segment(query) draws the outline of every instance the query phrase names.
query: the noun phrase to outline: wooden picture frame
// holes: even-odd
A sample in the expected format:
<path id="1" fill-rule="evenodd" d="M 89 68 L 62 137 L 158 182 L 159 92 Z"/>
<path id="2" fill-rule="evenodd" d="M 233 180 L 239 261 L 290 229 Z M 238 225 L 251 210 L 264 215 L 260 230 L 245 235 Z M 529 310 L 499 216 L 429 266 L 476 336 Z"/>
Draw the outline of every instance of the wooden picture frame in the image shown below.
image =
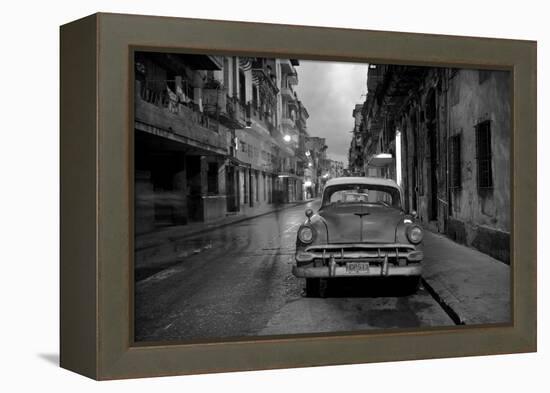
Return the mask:
<path id="1" fill-rule="evenodd" d="M 61 272 L 60 315 L 61 337 L 60 362 L 63 367 L 97 380 L 249 370 L 529 352 L 536 351 L 536 191 L 536 42 L 527 41 L 327 28 L 99 13 L 61 26 Z M 207 52 L 307 59 L 503 69 L 513 72 L 513 125 L 511 165 L 512 235 L 511 251 L 513 323 L 508 325 L 466 326 L 417 330 L 381 331 L 339 334 L 269 337 L 201 343 L 180 343 L 156 345 L 135 345 L 132 338 L 133 179 L 132 174 L 132 50 L 141 47 L 196 53 Z"/>

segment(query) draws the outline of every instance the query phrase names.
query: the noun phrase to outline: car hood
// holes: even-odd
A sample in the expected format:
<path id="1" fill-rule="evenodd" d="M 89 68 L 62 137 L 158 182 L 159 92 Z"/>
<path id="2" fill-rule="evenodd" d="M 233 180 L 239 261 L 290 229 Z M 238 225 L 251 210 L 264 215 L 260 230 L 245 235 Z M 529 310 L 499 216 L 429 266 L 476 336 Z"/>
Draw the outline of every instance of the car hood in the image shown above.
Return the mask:
<path id="1" fill-rule="evenodd" d="M 327 230 L 329 243 L 390 243 L 395 242 L 396 227 L 403 220 L 404 214 L 401 210 L 380 205 L 352 204 L 325 208 L 318 213 L 324 220 Z"/>

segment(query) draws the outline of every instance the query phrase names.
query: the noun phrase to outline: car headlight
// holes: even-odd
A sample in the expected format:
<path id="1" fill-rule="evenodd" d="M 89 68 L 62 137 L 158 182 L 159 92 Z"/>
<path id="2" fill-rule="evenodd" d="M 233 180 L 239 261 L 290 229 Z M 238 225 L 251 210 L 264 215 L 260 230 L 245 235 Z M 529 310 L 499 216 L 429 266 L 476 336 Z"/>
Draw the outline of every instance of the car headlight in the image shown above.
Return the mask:
<path id="1" fill-rule="evenodd" d="M 307 226 L 305 226 L 299 229 L 298 236 L 299 240 L 303 243 L 311 243 L 313 239 L 313 229 Z"/>
<path id="2" fill-rule="evenodd" d="M 416 225 L 411 225 L 407 230 L 407 236 L 410 242 L 414 244 L 416 244 L 420 243 L 423 239 L 423 231 L 420 227 Z"/>

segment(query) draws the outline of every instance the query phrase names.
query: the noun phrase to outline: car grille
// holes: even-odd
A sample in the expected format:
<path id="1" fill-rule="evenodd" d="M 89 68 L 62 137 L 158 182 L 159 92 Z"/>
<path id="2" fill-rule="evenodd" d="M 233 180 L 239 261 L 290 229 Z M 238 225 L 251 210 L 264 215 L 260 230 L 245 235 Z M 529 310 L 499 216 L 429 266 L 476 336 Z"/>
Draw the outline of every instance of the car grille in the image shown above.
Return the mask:
<path id="1" fill-rule="evenodd" d="M 403 244 L 394 244 L 390 245 L 376 244 L 341 245 L 333 244 L 330 245 L 320 245 L 307 247 L 305 251 L 315 256 L 313 260 L 315 266 L 327 266 L 331 258 L 334 258 L 336 264 L 340 265 L 344 265 L 348 262 L 368 262 L 373 265 L 382 264 L 387 257 L 389 264 L 400 265 L 406 264 L 410 253 L 415 250 L 414 246 Z"/>

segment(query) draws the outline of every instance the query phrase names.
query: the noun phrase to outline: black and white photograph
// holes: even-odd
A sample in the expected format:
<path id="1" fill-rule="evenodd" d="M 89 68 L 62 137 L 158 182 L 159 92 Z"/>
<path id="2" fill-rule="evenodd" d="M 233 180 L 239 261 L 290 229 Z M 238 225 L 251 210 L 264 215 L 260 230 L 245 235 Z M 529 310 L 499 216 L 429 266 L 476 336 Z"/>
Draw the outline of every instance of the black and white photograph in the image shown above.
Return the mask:
<path id="1" fill-rule="evenodd" d="M 544 261 L 550 258 L 550 181 L 543 180 L 550 171 L 550 88 L 550 26 L 543 2 L 401 0 L 370 2 L 343 0 L 314 6 L 311 2 L 291 0 L 263 3 L 254 0 L 168 1 L 85 0 L 57 3 L 22 0 L 5 4 L 0 27 L 4 33 L 2 173 L 2 333 L 5 365 L 0 392 L 36 392 L 48 388 L 59 393 L 158 392 L 318 393 L 350 390 L 416 393 L 547 392 L 550 355 L 549 271 Z"/>
<path id="2" fill-rule="evenodd" d="M 510 228 L 511 224 L 511 72 L 506 70 L 288 59 L 162 51 L 136 50 L 133 57 L 134 265 L 134 339 L 136 343 L 209 341 L 293 335 L 427 329 L 457 326 L 511 324 Z"/>

